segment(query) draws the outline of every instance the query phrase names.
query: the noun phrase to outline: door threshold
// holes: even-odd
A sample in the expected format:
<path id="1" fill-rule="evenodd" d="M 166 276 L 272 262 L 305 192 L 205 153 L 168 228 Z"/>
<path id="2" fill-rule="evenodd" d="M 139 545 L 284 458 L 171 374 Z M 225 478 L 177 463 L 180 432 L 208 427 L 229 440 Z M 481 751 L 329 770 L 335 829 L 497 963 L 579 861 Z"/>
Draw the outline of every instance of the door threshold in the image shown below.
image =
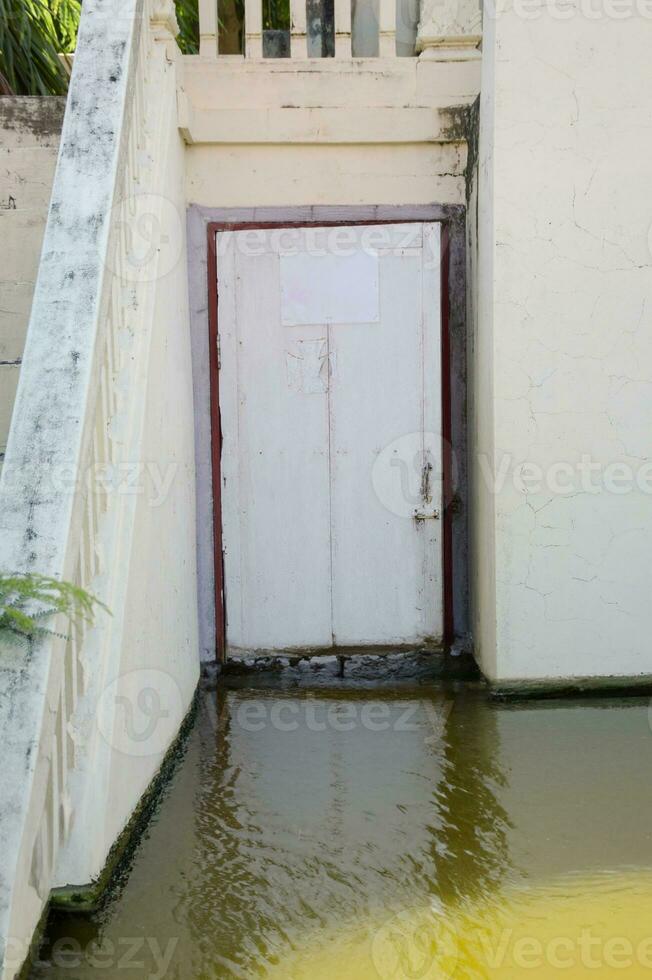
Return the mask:
<path id="1" fill-rule="evenodd" d="M 314 686 L 337 687 L 347 683 L 352 684 L 406 681 L 413 682 L 453 679 L 475 680 L 479 677 L 477 666 L 471 655 L 449 657 L 441 644 L 397 646 L 336 647 L 325 650 L 284 653 L 275 652 L 265 655 L 259 651 L 254 655 L 240 651 L 231 653 L 214 679 L 217 684 L 219 675 L 228 686 L 252 686 L 272 687 L 289 685 L 309 688 Z"/>
<path id="2" fill-rule="evenodd" d="M 340 645 L 324 647 L 308 647 L 281 649 L 256 649 L 228 648 L 224 664 L 240 664 L 259 661 L 287 661 L 288 665 L 311 659 L 328 659 L 372 657 L 387 657 L 392 655 L 429 654 L 436 656 L 444 653 L 443 641 L 432 638 L 418 643 L 406 644 Z"/>

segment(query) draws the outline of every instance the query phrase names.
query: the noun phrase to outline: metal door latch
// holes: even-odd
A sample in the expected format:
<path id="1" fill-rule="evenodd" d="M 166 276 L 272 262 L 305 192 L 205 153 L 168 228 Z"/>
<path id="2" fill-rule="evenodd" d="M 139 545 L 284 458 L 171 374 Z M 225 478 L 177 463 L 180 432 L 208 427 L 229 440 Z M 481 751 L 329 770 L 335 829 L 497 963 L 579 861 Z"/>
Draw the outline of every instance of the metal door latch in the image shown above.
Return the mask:
<path id="1" fill-rule="evenodd" d="M 415 511 L 413 515 L 414 520 L 418 522 L 423 522 L 427 520 L 437 520 L 440 518 L 440 514 L 438 510 L 435 510 L 431 513 L 423 513 Z"/>

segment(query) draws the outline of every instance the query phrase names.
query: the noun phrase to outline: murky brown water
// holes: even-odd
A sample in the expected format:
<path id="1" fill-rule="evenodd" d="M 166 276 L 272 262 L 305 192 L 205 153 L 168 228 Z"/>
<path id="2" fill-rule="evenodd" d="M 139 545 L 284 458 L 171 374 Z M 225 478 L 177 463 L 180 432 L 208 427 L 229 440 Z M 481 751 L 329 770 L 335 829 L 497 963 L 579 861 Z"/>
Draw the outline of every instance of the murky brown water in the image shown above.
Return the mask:
<path id="1" fill-rule="evenodd" d="M 53 922 L 32 978 L 147 977 L 191 978 L 274 977 L 349 980 L 368 978 L 502 977 L 603 975 L 652 976 L 652 938 L 646 966 L 642 943 L 652 935 L 652 740 L 646 700 L 493 704 L 479 688 L 407 686 L 372 690 L 232 690 L 204 696 L 184 756 L 135 855 L 130 874 L 104 910 L 91 920 L 66 917 Z M 628 968 L 622 942 L 631 944 Z"/>

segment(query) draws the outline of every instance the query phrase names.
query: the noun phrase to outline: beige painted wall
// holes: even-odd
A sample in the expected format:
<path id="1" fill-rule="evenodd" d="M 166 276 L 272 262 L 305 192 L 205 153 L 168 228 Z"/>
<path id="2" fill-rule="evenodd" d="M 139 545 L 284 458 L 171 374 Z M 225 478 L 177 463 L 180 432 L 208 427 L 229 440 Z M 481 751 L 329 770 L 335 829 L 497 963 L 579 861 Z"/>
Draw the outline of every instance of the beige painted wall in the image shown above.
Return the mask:
<path id="1" fill-rule="evenodd" d="M 652 591 L 652 487 L 650 479 L 652 416 L 652 362 L 649 162 L 652 149 L 649 103 L 649 52 L 652 24 L 633 3 L 624 17 L 608 16 L 607 4 L 591 19 L 578 8 L 500 9 L 485 19 L 480 170 L 478 318 L 474 352 L 475 436 L 474 512 L 475 640 L 485 673 L 497 680 L 605 676 L 633 677 L 652 674 L 650 595 Z"/>
<path id="2" fill-rule="evenodd" d="M 464 203 L 466 148 L 457 110 L 473 101 L 479 89 L 479 61 L 451 62 L 422 59 L 373 59 L 368 62 L 334 62 L 330 60 L 276 63 L 185 58 L 181 102 L 188 141 L 186 190 L 188 202 L 213 207 L 246 206 Z"/>
<path id="3" fill-rule="evenodd" d="M 245 145 L 235 146 L 207 145 L 193 146 L 188 148 L 187 195 L 189 201 L 207 206 L 235 206 L 318 205 L 462 203 L 464 199 L 464 172 L 466 153 L 464 144 L 447 144 L 346 146 L 342 145 Z"/>
<path id="4" fill-rule="evenodd" d="M 65 100 L 60 98 L 1 97 L 0 102 L 0 238 L 2 242 L 2 260 L 0 264 L 0 466 L 4 454 L 18 379 L 28 321 L 56 162 Z"/>
<path id="5" fill-rule="evenodd" d="M 172 705 L 173 720 L 179 722 L 191 701 L 199 678 L 199 648 L 197 614 L 194 420 L 184 216 L 184 147 L 172 117 L 167 128 L 166 164 L 161 181 L 167 200 L 172 201 L 180 222 L 167 220 L 162 234 L 178 246 L 177 262 L 157 280 L 150 351 L 142 382 L 146 389 L 140 458 L 144 489 L 137 499 L 126 584 L 120 671 L 123 676 L 137 671 L 160 692 L 162 710 Z M 116 839 L 131 815 L 134 800 L 141 798 L 176 733 L 174 723 L 155 745 L 156 751 L 145 756 L 129 755 L 127 766 L 120 750 L 112 753 L 107 798 L 115 803 L 96 814 L 105 824 L 105 845 Z M 173 73 L 169 67 L 164 84 L 173 89 Z M 107 856 L 99 853 L 100 866 Z"/>

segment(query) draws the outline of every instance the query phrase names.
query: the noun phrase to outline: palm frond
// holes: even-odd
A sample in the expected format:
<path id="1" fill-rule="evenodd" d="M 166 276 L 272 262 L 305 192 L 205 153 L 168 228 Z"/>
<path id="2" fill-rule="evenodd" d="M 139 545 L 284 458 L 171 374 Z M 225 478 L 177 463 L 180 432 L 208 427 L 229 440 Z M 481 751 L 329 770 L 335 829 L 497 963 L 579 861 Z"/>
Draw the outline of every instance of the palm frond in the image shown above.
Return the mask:
<path id="1" fill-rule="evenodd" d="M 181 50 L 184 54 L 197 54 L 199 50 L 199 25 L 198 0 L 175 0 L 176 13 L 180 31 L 177 41 Z"/>
<path id="2" fill-rule="evenodd" d="M 67 93 L 68 75 L 58 55 L 74 52 L 83 0 L 0 0 L 0 94 L 29 95 L 61 95 Z M 199 51 L 199 27 L 198 0 L 175 0 L 180 32 L 177 42 L 184 53 L 193 54 Z"/>
<path id="3" fill-rule="evenodd" d="M 0 0 L 0 71 L 12 93 L 18 95 L 63 95 L 67 89 L 67 74 L 59 58 L 61 41 L 57 31 L 57 23 L 50 4 L 65 3 L 64 15 L 68 30 L 73 26 L 71 20 L 72 0 L 12 0 Z"/>
<path id="4" fill-rule="evenodd" d="M 62 53 L 71 53 L 75 49 L 81 11 L 81 0 L 50 0 L 49 5 L 51 10 L 54 27 L 58 42 L 58 51 Z"/>

